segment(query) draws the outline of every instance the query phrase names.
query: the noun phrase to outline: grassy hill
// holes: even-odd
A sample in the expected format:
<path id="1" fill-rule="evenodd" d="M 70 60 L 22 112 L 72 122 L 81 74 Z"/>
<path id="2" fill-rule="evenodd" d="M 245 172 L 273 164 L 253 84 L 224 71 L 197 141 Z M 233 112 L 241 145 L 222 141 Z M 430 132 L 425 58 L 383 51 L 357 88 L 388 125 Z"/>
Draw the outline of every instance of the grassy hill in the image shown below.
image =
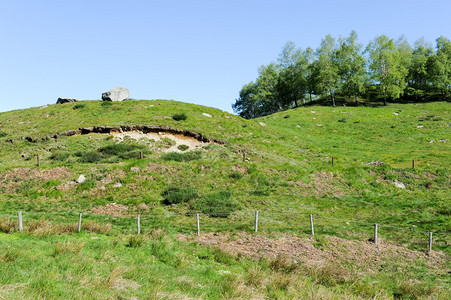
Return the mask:
<path id="1" fill-rule="evenodd" d="M 248 298 L 450 298 L 451 202 L 449 165 L 451 145 L 449 103 L 395 104 L 384 107 L 302 107 L 254 120 L 246 120 L 212 108 L 166 100 L 134 101 L 117 103 L 87 101 L 0 113 L 0 233 L 0 296 L 7 298 L 63 297 L 68 298 Z M 379 246 L 370 242 L 374 223 L 379 224 Z M 427 254 L 427 232 L 434 232 L 433 252 Z M 18 232 L 17 213 L 20 209 L 24 215 L 24 232 Z M 157 135 L 135 135 L 136 139 L 127 136 L 145 127 Z M 203 143 L 186 135 L 195 133 L 216 142 Z M 196 237 L 196 212 L 201 214 L 201 237 Z M 253 232 L 254 213 L 259 210 L 259 232 Z M 136 235 L 136 214 L 141 216 L 142 235 Z M 310 236 L 309 214 L 314 215 L 315 237 Z M 83 231 L 77 232 L 78 213 L 83 213 Z M 96 126 L 109 133 L 87 133 Z M 174 120 L 174 114 L 185 114 L 186 120 Z M 81 174 L 87 179 L 81 183 L 77 182 Z"/>

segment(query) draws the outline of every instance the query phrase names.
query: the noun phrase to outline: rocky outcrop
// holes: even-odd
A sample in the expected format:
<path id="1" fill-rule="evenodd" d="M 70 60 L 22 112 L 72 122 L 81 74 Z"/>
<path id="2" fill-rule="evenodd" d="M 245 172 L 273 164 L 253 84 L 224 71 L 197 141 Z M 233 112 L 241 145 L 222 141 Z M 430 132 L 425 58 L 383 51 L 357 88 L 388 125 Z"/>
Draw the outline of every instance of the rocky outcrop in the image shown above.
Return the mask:
<path id="1" fill-rule="evenodd" d="M 121 101 L 128 100 L 130 96 L 130 92 L 129 91 L 127 88 L 120 87 L 116 87 L 116 88 L 110 90 L 106 92 L 102 93 L 102 100 L 105 101 Z"/>
<path id="2" fill-rule="evenodd" d="M 58 98 L 56 104 L 70 103 L 74 102 L 78 102 L 79 100 L 80 99 L 72 98 Z"/>
<path id="3" fill-rule="evenodd" d="M 174 135 L 181 135 L 186 137 L 190 137 L 202 142 L 206 143 L 211 142 L 218 144 L 225 144 L 225 142 L 219 140 L 208 138 L 200 133 L 186 130 L 181 130 L 172 128 L 167 126 L 153 125 L 125 125 L 121 126 L 96 126 L 80 128 L 73 130 L 67 130 L 53 135 L 49 137 L 35 138 L 30 136 L 18 138 L 19 141 L 24 139 L 30 142 L 35 143 L 48 140 L 51 138 L 56 139 L 62 136 L 68 136 L 81 135 L 93 133 L 106 134 L 136 131 L 144 133 L 166 133 Z M 13 139 L 9 140 L 4 141 L 13 143 Z"/>
<path id="4" fill-rule="evenodd" d="M 81 134 L 99 133 L 102 134 L 118 133 L 123 132 L 138 131 L 144 133 L 167 133 L 175 135 L 181 135 L 193 138 L 201 142 L 213 142 L 219 144 L 226 144 L 222 141 L 208 138 L 201 134 L 193 131 L 175 129 L 167 126 L 153 125 L 125 125 L 121 126 L 96 126 L 80 128 L 76 130 L 69 130 L 53 135 L 52 138 L 57 138 L 60 136 L 71 136 Z"/>

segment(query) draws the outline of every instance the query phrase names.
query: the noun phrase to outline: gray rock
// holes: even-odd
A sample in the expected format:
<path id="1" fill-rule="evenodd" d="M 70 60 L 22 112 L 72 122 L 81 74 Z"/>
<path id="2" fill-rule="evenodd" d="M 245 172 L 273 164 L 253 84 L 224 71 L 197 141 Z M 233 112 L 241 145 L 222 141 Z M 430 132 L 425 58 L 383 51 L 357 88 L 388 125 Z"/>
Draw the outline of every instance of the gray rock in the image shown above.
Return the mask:
<path id="1" fill-rule="evenodd" d="M 116 88 L 110 90 L 106 92 L 102 93 L 102 100 L 105 101 L 121 101 L 128 100 L 130 96 L 130 92 L 129 91 L 127 88 L 120 87 L 116 87 Z"/>
<path id="2" fill-rule="evenodd" d="M 77 180 L 78 183 L 82 183 L 86 181 L 86 177 L 84 175 L 80 175 L 78 179 Z"/>
<path id="3" fill-rule="evenodd" d="M 213 116 L 207 113 L 202 113 L 202 115 L 210 118 Z"/>
<path id="4" fill-rule="evenodd" d="M 394 185 L 399 188 L 404 189 L 406 188 L 404 184 L 398 181 L 394 182 Z"/>
<path id="5" fill-rule="evenodd" d="M 80 99 L 72 98 L 58 98 L 56 103 L 59 104 L 67 103 L 78 102 L 79 100 Z"/>

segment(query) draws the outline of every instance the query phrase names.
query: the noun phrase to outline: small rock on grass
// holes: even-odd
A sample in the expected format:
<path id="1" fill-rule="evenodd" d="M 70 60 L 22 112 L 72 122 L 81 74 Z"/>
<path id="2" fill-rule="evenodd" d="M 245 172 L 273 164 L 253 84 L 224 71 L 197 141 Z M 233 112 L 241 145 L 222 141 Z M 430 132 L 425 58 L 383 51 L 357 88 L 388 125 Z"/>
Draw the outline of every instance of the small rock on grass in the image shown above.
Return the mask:
<path id="1" fill-rule="evenodd" d="M 399 188 L 404 189 L 406 188 L 404 184 L 400 182 L 396 181 L 395 183 L 394 181 L 394 185 Z"/>
<path id="2" fill-rule="evenodd" d="M 82 183 L 86 181 L 86 177 L 84 175 L 80 175 L 78 179 L 77 180 L 78 183 Z"/>
<path id="3" fill-rule="evenodd" d="M 210 118 L 213 116 L 207 113 L 202 113 L 202 115 Z"/>

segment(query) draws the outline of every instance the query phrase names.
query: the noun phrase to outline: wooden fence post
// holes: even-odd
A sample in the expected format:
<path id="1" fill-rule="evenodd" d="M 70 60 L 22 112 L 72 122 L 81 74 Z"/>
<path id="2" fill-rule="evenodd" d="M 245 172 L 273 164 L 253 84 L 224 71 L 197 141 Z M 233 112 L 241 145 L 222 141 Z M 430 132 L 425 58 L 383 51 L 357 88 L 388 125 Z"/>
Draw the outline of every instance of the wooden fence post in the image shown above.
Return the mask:
<path id="1" fill-rule="evenodd" d="M 140 158 L 142 161 L 143 157 L 143 153 L 144 152 L 140 151 Z"/>
<path id="2" fill-rule="evenodd" d="M 22 214 L 22 212 L 20 211 L 18 211 L 18 217 L 19 227 L 19 231 L 22 232 L 23 230 Z"/>
<path id="3" fill-rule="evenodd" d="M 78 231 L 80 234 L 81 230 L 81 226 L 82 218 L 82 213 L 79 213 L 78 227 Z"/>
<path id="4" fill-rule="evenodd" d="M 255 214 L 255 224 L 254 226 L 255 232 L 258 232 L 258 211 L 256 211 Z"/>
<path id="5" fill-rule="evenodd" d="M 412 169 L 415 169 L 415 161 L 413 158 L 412 163 Z"/>
<path id="6" fill-rule="evenodd" d="M 374 224 L 374 242 L 377 246 L 378 242 L 378 235 L 376 234 L 378 234 L 377 230 L 378 232 L 378 224 Z"/>
<path id="7" fill-rule="evenodd" d="M 432 232 L 429 232 L 429 236 L 428 251 L 431 252 L 432 250 Z"/>
<path id="8" fill-rule="evenodd" d="M 247 161 L 246 160 L 246 153 L 247 152 L 243 151 L 243 162 Z"/>
<path id="9" fill-rule="evenodd" d="M 199 215 L 197 212 L 196 216 L 197 224 L 197 235 L 200 236 L 200 226 Z"/>
<path id="10" fill-rule="evenodd" d="M 37 156 L 37 166 L 40 167 L 40 157 L 38 153 Z"/>
<path id="11" fill-rule="evenodd" d="M 334 156 L 332 156 L 332 166 L 334 166 Z"/>
<path id="12" fill-rule="evenodd" d="M 314 236 L 314 232 L 313 217 L 311 213 L 310 215 L 310 220 L 311 232 L 312 236 Z"/>
<path id="13" fill-rule="evenodd" d="M 137 217 L 137 233 L 139 234 L 141 233 L 140 220 L 140 214 L 138 214 Z"/>

